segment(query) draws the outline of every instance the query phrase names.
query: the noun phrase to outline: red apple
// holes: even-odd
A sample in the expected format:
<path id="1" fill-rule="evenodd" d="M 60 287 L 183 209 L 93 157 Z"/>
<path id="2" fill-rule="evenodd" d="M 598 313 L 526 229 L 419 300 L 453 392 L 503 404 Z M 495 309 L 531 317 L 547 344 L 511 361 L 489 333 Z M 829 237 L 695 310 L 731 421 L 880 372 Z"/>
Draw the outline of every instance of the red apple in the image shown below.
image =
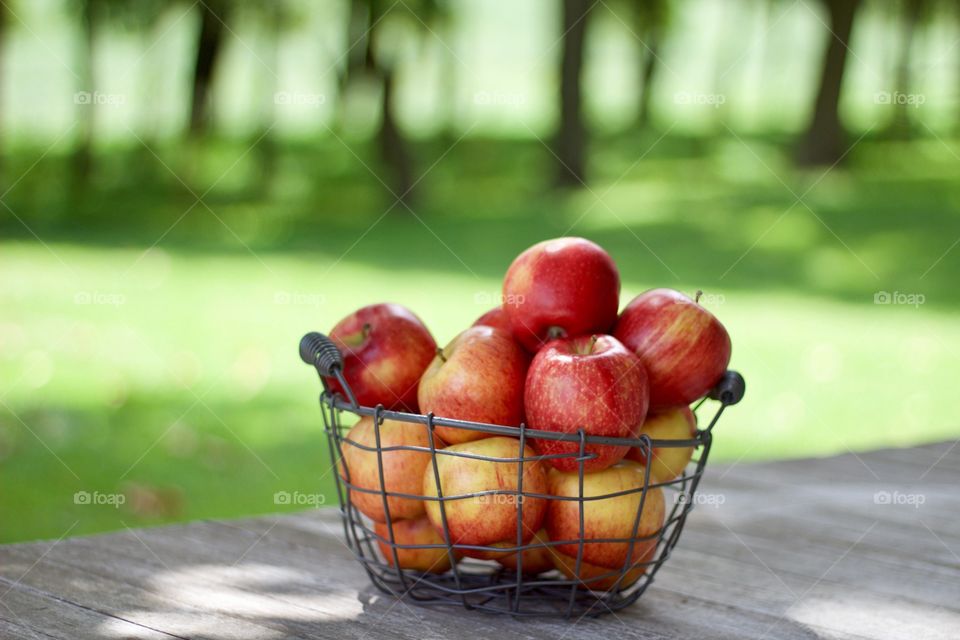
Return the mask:
<path id="1" fill-rule="evenodd" d="M 502 307 L 497 307 L 486 312 L 475 321 L 472 326 L 478 326 L 480 325 L 498 328 L 508 332 L 512 331 L 509 318 Z"/>
<path id="2" fill-rule="evenodd" d="M 657 408 L 687 405 L 702 397 L 719 382 L 729 364 L 731 347 L 729 335 L 721 323 L 712 314 L 686 295 L 672 289 L 654 289 L 641 294 L 628 304 L 621 314 L 614 331 L 614 336 L 641 358 L 649 374 L 651 407 Z"/>
<path id="3" fill-rule="evenodd" d="M 420 319 L 405 307 L 387 303 L 364 307 L 343 319 L 331 331 L 329 336 L 341 352 L 344 362 L 343 373 L 359 404 L 365 406 L 382 404 L 385 408 L 417 412 L 417 386 L 422 373 L 435 355 L 437 346 L 433 338 Z M 334 392 L 344 392 L 336 379 L 331 377 L 326 380 Z"/>
<path id="4" fill-rule="evenodd" d="M 451 568 L 450 557 L 443 539 L 427 518 L 391 521 L 399 566 L 403 569 L 409 569 L 423 572 L 442 573 Z M 377 539 L 378 545 L 384 558 L 390 566 L 395 566 L 393 551 L 390 544 L 390 533 L 386 524 L 377 522 L 374 526 L 374 532 L 384 540 Z M 421 548 L 401 548 L 410 545 L 445 545 L 441 547 Z M 454 561 L 459 554 L 454 553 Z"/>
<path id="5" fill-rule="evenodd" d="M 628 438 L 634 437 L 644 421 L 648 406 L 647 377 L 641 361 L 616 339 L 605 334 L 556 340 L 543 347 L 533 359 L 526 379 L 525 404 L 529 426 L 533 429 L 575 434 L 581 427 L 589 435 Z M 588 444 L 584 450 L 598 457 L 584 462 L 584 470 L 591 471 L 607 468 L 623 458 L 629 447 L 623 446 Z M 530 439 L 539 454 L 578 453 L 580 443 Z M 574 471 L 579 467 L 575 457 L 549 459 L 553 466 L 564 471 Z"/>
<path id="6" fill-rule="evenodd" d="M 518 491 L 519 457 L 534 457 L 536 453 L 528 446 L 521 451 L 518 439 L 505 437 L 493 437 L 449 446 L 437 455 L 437 470 L 444 499 L 444 506 L 451 544 L 499 547 L 516 547 L 518 509 L 517 500 L 521 497 L 508 493 Z M 542 527 L 547 499 L 523 496 L 521 510 L 521 542 L 526 545 Z M 544 466 L 539 461 L 525 461 L 523 467 L 523 493 L 547 494 L 547 480 Z M 439 496 L 432 464 L 422 473 L 423 495 L 429 498 Z M 425 500 L 427 515 L 433 525 L 442 532 L 443 522 L 439 500 Z M 505 556 L 510 552 L 464 550 L 463 555 L 488 559 Z M 448 453 L 468 454 L 475 457 L 453 456 Z"/>
<path id="7" fill-rule="evenodd" d="M 695 415 L 687 406 L 658 412 L 650 411 L 638 435 L 647 435 L 654 440 L 690 440 L 696 436 L 697 423 Z M 695 447 L 656 447 L 652 449 L 652 462 L 650 466 L 651 482 L 662 483 L 675 479 L 682 473 L 691 459 Z M 626 457 L 644 464 L 648 463 L 642 448 L 636 447 L 630 449 Z"/>
<path id="8" fill-rule="evenodd" d="M 418 392 L 419 407 L 425 413 L 431 412 L 441 417 L 508 426 L 518 426 L 524 419 L 523 401 L 524 383 L 530 358 L 509 333 L 489 326 L 474 326 L 462 332 L 434 358 L 422 376 Z M 436 426 L 435 433 L 447 443 L 454 444 L 489 437 L 490 433 L 440 426 Z"/>
<path id="9" fill-rule="evenodd" d="M 584 527 L 582 560 L 590 565 L 611 569 L 621 569 L 627 562 L 631 539 L 633 543 L 630 565 L 641 561 L 654 544 L 665 518 L 665 504 L 662 489 L 648 486 L 636 535 L 633 530 L 643 493 L 645 468 L 634 461 L 623 461 L 607 469 L 584 475 L 583 496 L 596 499 L 582 501 Z M 557 552 L 576 559 L 578 551 L 580 535 L 580 514 L 581 504 L 579 500 L 549 500 L 546 528 L 552 542 L 570 541 L 553 547 Z M 579 497 L 579 472 L 563 472 L 553 469 L 548 476 L 550 495 L 564 497 Z M 599 543 L 590 540 L 607 540 Z"/>
<path id="10" fill-rule="evenodd" d="M 361 512 L 377 522 L 387 522 L 383 504 L 382 491 L 415 495 L 421 495 L 423 471 L 431 465 L 431 452 L 402 449 L 382 452 L 383 478 L 382 486 L 379 471 L 376 435 L 373 418 L 366 415 L 358 421 L 347 434 L 341 445 L 342 458 L 339 470 L 341 477 L 346 480 L 348 474 L 352 487 L 349 491 L 351 501 Z M 384 420 L 380 427 L 380 448 L 404 446 L 414 446 L 429 449 L 430 442 L 424 425 L 400 421 Z M 395 496 L 388 496 L 387 503 L 392 520 L 422 517 L 425 510 L 424 501 L 420 499 Z"/>
<path id="11" fill-rule="evenodd" d="M 503 286 L 503 307 L 509 318 L 514 335 L 529 351 L 535 352 L 549 340 L 558 337 L 573 337 L 590 333 L 607 333 L 615 322 L 619 303 L 620 282 L 618 270 L 612 258 L 598 245 L 584 238 L 566 237 L 541 242 L 527 249 L 516 258 L 507 271 Z"/>

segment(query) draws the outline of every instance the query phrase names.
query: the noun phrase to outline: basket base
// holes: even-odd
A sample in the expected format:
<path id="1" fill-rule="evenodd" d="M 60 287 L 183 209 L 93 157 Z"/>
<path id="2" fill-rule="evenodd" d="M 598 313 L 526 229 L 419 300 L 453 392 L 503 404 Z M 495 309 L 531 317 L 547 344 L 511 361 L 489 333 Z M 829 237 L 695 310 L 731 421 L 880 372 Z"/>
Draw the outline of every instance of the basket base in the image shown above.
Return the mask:
<path id="1" fill-rule="evenodd" d="M 628 588 L 606 592 L 592 591 L 568 581 L 557 571 L 548 572 L 539 580 L 525 575 L 519 587 L 516 572 L 501 570 L 484 574 L 469 573 L 461 568 L 458 576 L 447 574 L 441 576 L 404 571 L 401 579 L 395 571 L 382 571 L 378 565 L 366 565 L 367 571 L 374 586 L 385 594 L 419 606 L 443 608 L 449 607 L 524 617 L 563 617 L 567 618 L 598 617 L 632 605 L 652 581 L 652 574 L 646 574 Z"/>

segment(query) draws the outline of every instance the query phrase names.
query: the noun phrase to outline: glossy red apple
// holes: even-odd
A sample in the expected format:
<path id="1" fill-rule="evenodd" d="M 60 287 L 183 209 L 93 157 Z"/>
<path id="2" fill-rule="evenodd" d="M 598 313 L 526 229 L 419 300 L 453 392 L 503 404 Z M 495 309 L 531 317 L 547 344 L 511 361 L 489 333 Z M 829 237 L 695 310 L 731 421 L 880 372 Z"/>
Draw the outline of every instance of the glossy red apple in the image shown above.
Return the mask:
<path id="1" fill-rule="evenodd" d="M 508 332 L 493 327 L 480 325 L 466 329 L 437 354 L 424 373 L 419 384 L 418 398 L 421 411 L 441 417 L 508 426 L 517 426 L 524 421 L 524 384 L 530 357 Z M 435 433 L 447 443 L 454 444 L 490 437 L 489 433 L 442 426 L 436 426 Z"/>
<path id="2" fill-rule="evenodd" d="M 695 416 L 688 406 L 654 412 L 650 411 L 638 435 L 647 435 L 654 440 L 691 440 L 696 436 L 697 422 Z M 650 465 L 651 482 L 658 483 L 667 482 L 676 478 L 682 473 L 691 459 L 695 447 L 655 447 L 652 451 L 652 461 Z M 626 457 L 647 465 L 645 452 L 639 447 L 630 449 Z"/>
<path id="3" fill-rule="evenodd" d="M 728 333 L 715 316 L 686 295 L 672 289 L 654 289 L 639 295 L 624 308 L 614 329 L 614 336 L 640 357 L 646 367 L 649 378 L 651 407 L 658 408 L 687 405 L 702 397 L 720 381 L 730 361 L 731 345 Z"/>
<path id="4" fill-rule="evenodd" d="M 586 238 L 564 237 L 539 243 L 527 249 L 516 258 L 507 271 L 503 286 L 503 308 L 509 318 L 514 335 L 529 351 L 534 352 L 551 339 L 558 337 L 572 337 L 593 333 L 608 333 L 615 322 L 619 305 L 620 279 L 614 260 L 600 247 Z"/>
<path id="5" fill-rule="evenodd" d="M 501 329 L 510 332 L 512 331 L 509 318 L 502 307 L 497 307 L 488 311 L 479 317 L 473 324 L 473 326 L 483 325 Z"/>
<path id="6" fill-rule="evenodd" d="M 385 408 L 417 412 L 417 388 L 421 375 L 436 353 L 437 346 L 431 334 L 417 316 L 401 305 L 385 303 L 363 307 L 339 322 L 328 335 L 342 353 L 344 364 L 343 373 L 359 404 L 370 407 L 382 403 Z M 326 378 L 334 392 L 343 392 L 336 378 Z"/>
<path id="7" fill-rule="evenodd" d="M 589 435 L 629 438 L 635 437 L 644 420 L 648 406 L 647 376 L 641 360 L 612 336 L 596 335 L 556 340 L 543 347 L 534 358 L 527 375 L 525 394 L 525 407 L 529 426 L 533 429 L 575 434 L 581 427 Z M 629 447 L 623 446 L 588 444 L 584 450 L 598 457 L 583 463 L 586 471 L 605 469 L 623 458 Z M 532 439 L 531 443 L 540 455 L 579 452 L 579 443 Z M 553 466 L 564 471 L 575 471 L 579 466 L 574 457 L 549 459 Z"/>

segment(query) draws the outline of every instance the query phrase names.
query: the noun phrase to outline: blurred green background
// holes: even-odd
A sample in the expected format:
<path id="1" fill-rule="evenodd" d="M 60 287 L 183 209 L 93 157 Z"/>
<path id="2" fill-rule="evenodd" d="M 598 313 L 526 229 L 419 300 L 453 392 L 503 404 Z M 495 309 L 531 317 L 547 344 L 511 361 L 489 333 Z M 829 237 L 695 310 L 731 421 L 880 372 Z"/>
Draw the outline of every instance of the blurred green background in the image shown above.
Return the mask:
<path id="1" fill-rule="evenodd" d="M 391 0 L 4 0 L 0 19 L 0 543 L 191 519 L 305 508 L 276 498 L 278 491 L 336 501 L 316 398 L 321 385 L 297 357 L 297 340 L 308 330 L 326 330 L 360 305 L 394 300 L 415 310 L 443 344 L 497 302 L 501 277 L 515 254 L 536 241 L 562 235 L 583 235 L 603 245 L 618 261 L 624 282 L 624 300 L 654 285 L 704 292 L 703 303 L 723 320 L 733 339 L 733 365 L 748 378 L 748 397 L 718 425 L 713 459 L 727 461 L 818 455 L 958 437 L 960 422 L 947 408 L 960 354 L 960 211 L 960 6 L 945 0 L 532 0 L 527 2 Z"/>

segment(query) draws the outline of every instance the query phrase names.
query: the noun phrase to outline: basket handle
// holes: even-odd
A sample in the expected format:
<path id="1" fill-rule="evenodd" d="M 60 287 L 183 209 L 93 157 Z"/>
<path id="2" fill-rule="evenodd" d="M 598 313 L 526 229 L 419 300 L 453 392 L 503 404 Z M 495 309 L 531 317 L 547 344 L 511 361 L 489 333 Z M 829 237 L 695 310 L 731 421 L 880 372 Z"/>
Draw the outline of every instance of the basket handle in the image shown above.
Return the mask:
<path id="1" fill-rule="evenodd" d="M 334 377 L 338 371 L 343 371 L 343 361 L 341 353 L 334 343 L 326 335 L 316 332 L 310 332 L 303 336 L 300 342 L 299 349 L 300 357 L 305 363 L 315 367 L 320 375 L 326 377 Z"/>
<path id="2" fill-rule="evenodd" d="M 744 395 L 745 391 L 745 381 L 741 374 L 732 370 L 726 371 L 721 379 L 708 394 L 711 399 L 718 400 L 725 406 L 734 405 L 740 402 Z"/>

